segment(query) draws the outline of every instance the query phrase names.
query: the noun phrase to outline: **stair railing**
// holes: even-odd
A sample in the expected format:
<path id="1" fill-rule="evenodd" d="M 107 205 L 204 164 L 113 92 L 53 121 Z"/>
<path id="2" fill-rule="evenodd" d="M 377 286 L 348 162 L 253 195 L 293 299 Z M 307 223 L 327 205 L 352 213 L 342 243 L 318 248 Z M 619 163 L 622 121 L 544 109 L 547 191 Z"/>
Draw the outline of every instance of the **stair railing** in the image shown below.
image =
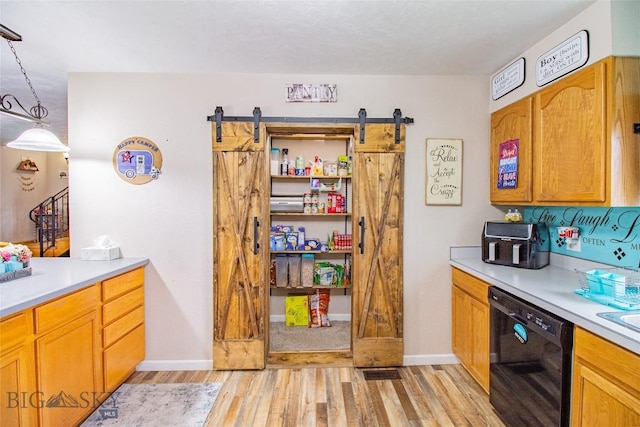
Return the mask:
<path id="1" fill-rule="evenodd" d="M 39 204 L 30 211 L 29 217 L 35 225 L 35 230 L 36 240 L 39 244 L 39 257 L 44 256 L 45 252 L 56 246 L 56 238 L 69 237 L 69 195 L 68 186 Z"/>

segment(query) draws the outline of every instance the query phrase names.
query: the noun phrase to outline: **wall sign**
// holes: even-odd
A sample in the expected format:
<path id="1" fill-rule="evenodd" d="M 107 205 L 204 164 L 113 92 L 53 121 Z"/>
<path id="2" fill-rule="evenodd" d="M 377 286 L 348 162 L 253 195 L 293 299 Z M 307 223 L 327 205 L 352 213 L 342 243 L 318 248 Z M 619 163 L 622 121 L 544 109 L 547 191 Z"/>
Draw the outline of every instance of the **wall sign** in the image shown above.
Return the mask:
<path id="1" fill-rule="evenodd" d="M 518 168 L 519 140 L 517 139 L 502 142 L 499 146 L 498 161 L 498 172 L 497 188 L 502 189 L 517 188 Z"/>
<path id="2" fill-rule="evenodd" d="M 119 143 L 114 151 L 113 158 L 113 162 L 114 168 L 119 177 L 128 182 L 134 184 L 145 184 L 158 178 L 161 172 L 162 160 L 162 155 L 157 145 L 147 138 L 139 137 L 130 137 Z"/>
<path id="3" fill-rule="evenodd" d="M 536 84 L 540 87 L 568 73 L 581 67 L 588 61 L 589 54 L 588 31 L 582 30 L 538 58 L 536 65 Z"/>
<path id="4" fill-rule="evenodd" d="M 494 75 L 492 79 L 492 99 L 496 100 L 519 87 L 525 82 L 525 58 L 521 57 Z"/>
<path id="5" fill-rule="evenodd" d="M 524 207 L 524 222 L 542 222 L 548 225 L 550 237 L 550 248 L 552 252 L 621 267 L 633 267 L 638 268 L 640 264 L 640 207 L 619 207 L 611 208 L 573 206 L 575 207 Z M 572 229 L 572 234 L 568 236 L 567 229 L 578 228 L 577 233 Z M 577 235 L 579 242 L 574 242 L 572 238 Z"/>
<path id="6" fill-rule="evenodd" d="M 462 165 L 463 143 L 463 139 L 426 139 L 426 168 L 425 191 L 425 201 L 426 205 L 461 205 L 462 201 Z"/>
<path id="7" fill-rule="evenodd" d="M 306 84 L 299 83 L 295 84 L 286 84 L 286 102 L 329 102 L 333 103 L 337 102 L 337 84 Z"/>

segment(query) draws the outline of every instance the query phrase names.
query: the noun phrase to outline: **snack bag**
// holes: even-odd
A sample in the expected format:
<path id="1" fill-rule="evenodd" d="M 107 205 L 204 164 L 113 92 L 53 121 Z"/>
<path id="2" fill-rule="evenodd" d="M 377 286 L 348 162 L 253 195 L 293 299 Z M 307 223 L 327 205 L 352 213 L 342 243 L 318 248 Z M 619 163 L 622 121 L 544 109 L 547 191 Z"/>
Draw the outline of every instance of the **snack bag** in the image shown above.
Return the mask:
<path id="1" fill-rule="evenodd" d="M 309 295 L 309 328 L 327 327 L 331 326 L 328 316 L 328 310 L 330 298 L 330 289 L 316 289 L 315 292 Z"/>

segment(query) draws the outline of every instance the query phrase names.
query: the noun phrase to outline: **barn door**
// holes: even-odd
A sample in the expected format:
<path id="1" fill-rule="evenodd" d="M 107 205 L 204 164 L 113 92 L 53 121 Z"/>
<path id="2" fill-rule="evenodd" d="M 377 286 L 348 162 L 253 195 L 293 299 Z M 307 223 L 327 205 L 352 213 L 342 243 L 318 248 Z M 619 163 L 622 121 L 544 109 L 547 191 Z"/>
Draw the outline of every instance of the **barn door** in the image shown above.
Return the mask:
<path id="1" fill-rule="evenodd" d="M 221 141 L 216 141 L 216 130 L 213 124 L 213 233 L 214 285 L 214 336 L 213 363 L 215 369 L 263 369 L 265 365 L 264 296 L 266 282 L 264 268 L 266 261 L 265 254 L 268 249 L 268 221 L 265 216 L 268 211 L 268 189 L 266 183 L 264 129 L 262 125 L 259 140 L 254 141 L 254 124 L 250 122 L 222 122 Z"/>
<path id="2" fill-rule="evenodd" d="M 361 367 L 402 365 L 403 359 L 403 208 L 404 144 L 405 126 L 401 124 L 398 134 L 393 124 L 366 124 L 364 143 L 360 143 L 360 131 L 356 132 L 354 144 L 354 222 L 356 226 L 353 271 L 352 331 L 354 366 Z"/>

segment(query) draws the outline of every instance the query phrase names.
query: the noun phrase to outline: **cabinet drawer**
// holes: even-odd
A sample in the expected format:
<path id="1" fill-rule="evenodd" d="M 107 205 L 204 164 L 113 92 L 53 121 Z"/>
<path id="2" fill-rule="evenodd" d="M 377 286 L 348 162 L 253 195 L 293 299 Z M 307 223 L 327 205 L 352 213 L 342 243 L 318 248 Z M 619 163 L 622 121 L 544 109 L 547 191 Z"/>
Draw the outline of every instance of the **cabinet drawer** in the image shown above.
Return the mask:
<path id="1" fill-rule="evenodd" d="M 456 268 L 452 268 L 452 283 L 460 288 L 477 300 L 488 306 L 488 289 L 491 285 L 475 277 Z"/>
<path id="2" fill-rule="evenodd" d="M 99 287 L 94 285 L 79 291 L 78 291 L 36 308 L 35 311 L 35 319 L 36 333 L 41 333 L 79 317 L 83 314 L 96 309 L 100 303 Z"/>
<path id="3" fill-rule="evenodd" d="M 0 353 L 3 353 L 13 347 L 24 343 L 32 333 L 32 310 L 26 310 L 6 318 L 0 321 Z"/>
<path id="4" fill-rule="evenodd" d="M 638 397 L 640 398 L 640 373 L 638 369 L 640 365 L 640 356 L 607 340 L 596 335 L 577 326 L 574 333 L 574 356 L 576 360 L 582 360 L 593 365 L 601 372 L 608 374 L 617 381 L 627 384 L 635 390 Z"/>
<path id="5" fill-rule="evenodd" d="M 135 327 L 144 323 L 144 308 L 141 306 L 108 326 L 105 327 L 103 331 L 103 339 L 104 347 L 106 348 L 123 336 L 135 328 Z"/>
<path id="6" fill-rule="evenodd" d="M 140 325 L 122 339 L 104 351 L 104 381 L 105 391 L 110 392 L 116 388 L 130 375 L 134 372 L 136 366 L 144 359 L 145 351 L 145 330 L 144 325 Z"/>
<path id="7" fill-rule="evenodd" d="M 108 303 L 103 306 L 103 324 L 107 325 L 114 321 L 123 315 L 131 311 L 137 307 L 143 305 L 144 297 L 144 292 L 142 286 Z"/>
<path id="8" fill-rule="evenodd" d="M 137 287 L 144 285 L 144 268 L 141 267 L 113 278 L 103 281 L 102 291 L 103 301 L 108 301 Z"/>

